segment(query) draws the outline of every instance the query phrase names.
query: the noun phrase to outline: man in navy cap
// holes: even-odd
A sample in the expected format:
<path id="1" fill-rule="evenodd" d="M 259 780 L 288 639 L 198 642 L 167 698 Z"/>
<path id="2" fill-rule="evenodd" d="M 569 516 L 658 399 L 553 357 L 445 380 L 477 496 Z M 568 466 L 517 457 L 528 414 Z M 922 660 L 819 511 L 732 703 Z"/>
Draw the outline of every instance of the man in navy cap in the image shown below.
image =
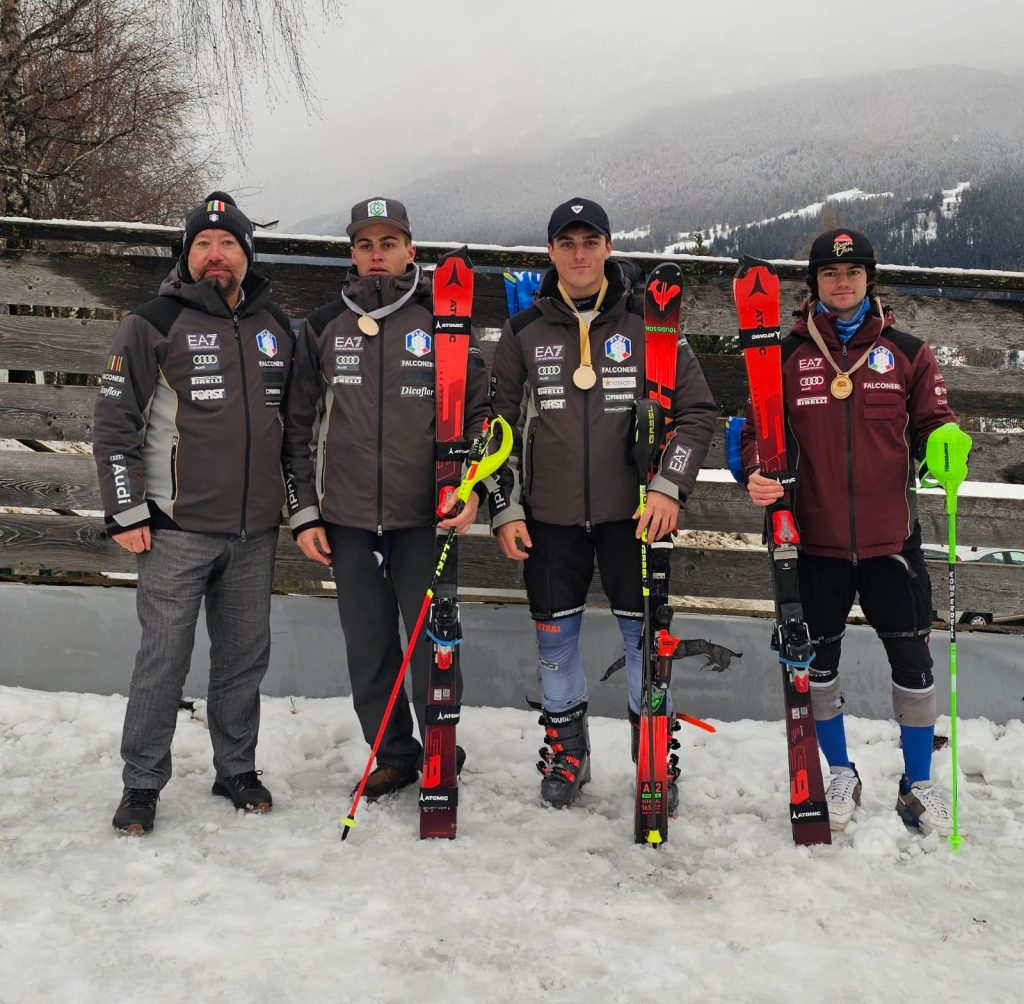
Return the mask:
<path id="1" fill-rule="evenodd" d="M 537 638 L 539 674 L 542 682 L 541 719 L 549 749 L 540 763 L 542 799 L 558 808 L 569 804 L 590 777 L 590 744 L 586 718 L 588 689 L 579 647 L 582 618 L 596 559 L 604 588 L 624 640 L 630 716 L 638 736 L 641 687 L 643 611 L 639 541 L 645 527 L 652 542 L 677 529 L 683 502 L 692 491 L 715 426 L 716 407 L 694 354 L 681 336 L 677 348 L 677 379 L 673 401 L 674 446 L 651 483 L 644 515 L 637 513 L 638 474 L 628 454 L 634 402 L 645 393 L 645 353 L 642 298 L 631 295 L 640 270 L 632 262 L 611 260 L 611 229 L 606 211 L 595 201 L 577 196 L 554 208 L 548 226 L 548 252 L 553 267 L 545 274 L 535 303 L 506 321 L 492 367 L 492 408 L 516 428 L 515 446 L 507 467 L 499 473 L 500 491 L 492 496 L 492 524 L 504 556 L 523 563 L 526 588 Z M 679 796 L 673 775 L 668 792 L 670 808 Z"/>

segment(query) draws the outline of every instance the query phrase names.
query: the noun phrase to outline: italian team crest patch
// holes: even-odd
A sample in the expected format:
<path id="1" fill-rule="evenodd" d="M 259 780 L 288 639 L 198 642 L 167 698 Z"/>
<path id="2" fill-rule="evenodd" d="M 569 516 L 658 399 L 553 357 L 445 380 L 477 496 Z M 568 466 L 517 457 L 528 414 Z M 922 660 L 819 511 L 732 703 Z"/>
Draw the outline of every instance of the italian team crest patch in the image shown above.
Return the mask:
<path id="1" fill-rule="evenodd" d="M 883 346 L 879 346 L 871 350 L 868 361 L 868 365 L 870 369 L 881 374 L 887 373 L 891 371 L 895 368 L 895 363 L 893 353 Z"/>
<path id="2" fill-rule="evenodd" d="M 629 338 L 617 333 L 605 341 L 604 348 L 606 357 L 618 363 L 622 363 L 631 356 L 631 342 Z"/>
<path id="3" fill-rule="evenodd" d="M 417 357 L 423 357 L 431 351 L 432 340 L 430 335 L 421 329 L 416 329 L 406 334 L 405 339 L 405 347 L 408 352 Z"/>
<path id="4" fill-rule="evenodd" d="M 277 337 L 267 329 L 263 329 L 256 337 L 257 344 L 259 351 L 267 357 L 272 358 L 277 355 L 279 351 Z"/>

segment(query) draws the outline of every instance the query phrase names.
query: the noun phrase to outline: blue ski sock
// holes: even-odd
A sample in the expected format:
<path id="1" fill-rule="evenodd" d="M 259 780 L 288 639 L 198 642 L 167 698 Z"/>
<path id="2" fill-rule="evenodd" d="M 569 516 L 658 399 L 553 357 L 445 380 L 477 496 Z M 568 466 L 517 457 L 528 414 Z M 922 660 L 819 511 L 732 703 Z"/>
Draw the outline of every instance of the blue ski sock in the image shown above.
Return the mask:
<path id="1" fill-rule="evenodd" d="M 900 729 L 905 773 L 911 784 L 917 781 L 928 780 L 931 776 L 931 763 L 933 750 L 934 726 L 909 726 L 900 724 Z"/>
<path id="2" fill-rule="evenodd" d="M 535 621 L 538 650 L 538 666 L 543 689 L 542 704 L 544 710 L 551 712 L 566 711 L 587 700 L 587 684 L 579 646 L 582 618 L 581 614 L 545 621 Z"/>
<path id="3" fill-rule="evenodd" d="M 844 716 L 840 714 L 830 719 L 815 721 L 815 727 L 818 744 L 830 767 L 851 767 L 848 753 L 845 732 Z"/>

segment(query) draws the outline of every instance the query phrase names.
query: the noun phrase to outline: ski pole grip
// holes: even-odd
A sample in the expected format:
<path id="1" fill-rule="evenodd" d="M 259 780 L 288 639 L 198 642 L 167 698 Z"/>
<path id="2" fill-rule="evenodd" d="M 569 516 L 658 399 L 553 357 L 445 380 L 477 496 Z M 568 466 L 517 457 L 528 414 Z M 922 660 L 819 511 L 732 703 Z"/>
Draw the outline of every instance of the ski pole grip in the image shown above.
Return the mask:
<path id="1" fill-rule="evenodd" d="M 502 416 L 496 416 L 492 419 L 485 420 L 481 433 L 474 441 L 468 455 L 468 468 L 457 491 L 458 498 L 463 503 L 467 502 L 476 484 L 495 473 L 506 461 L 511 452 L 513 441 L 513 434 L 509 424 Z M 496 447 L 488 452 L 497 429 L 501 434 Z"/>
<path id="2" fill-rule="evenodd" d="M 960 486 L 967 477 L 967 463 L 972 444 L 972 438 L 951 421 L 936 429 L 929 435 L 926 446 L 926 466 L 931 480 L 925 479 L 924 484 L 929 487 L 940 486 L 947 494 L 947 512 L 956 512 L 956 496 Z"/>

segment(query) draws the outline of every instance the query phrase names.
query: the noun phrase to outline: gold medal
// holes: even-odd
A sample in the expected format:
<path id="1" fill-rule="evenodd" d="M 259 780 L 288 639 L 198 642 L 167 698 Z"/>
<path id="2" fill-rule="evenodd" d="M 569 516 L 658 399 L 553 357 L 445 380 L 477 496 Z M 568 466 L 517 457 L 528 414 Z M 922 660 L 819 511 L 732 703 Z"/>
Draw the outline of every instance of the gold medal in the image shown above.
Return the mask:
<path id="1" fill-rule="evenodd" d="M 576 387 L 585 391 L 591 389 L 596 383 L 597 379 L 596 374 L 592 366 L 586 365 L 581 365 L 573 372 L 573 381 Z"/>
<path id="2" fill-rule="evenodd" d="M 847 374 L 843 373 L 838 373 L 831 383 L 830 388 L 832 395 L 836 398 L 841 400 L 849 397 L 853 390 L 853 382 Z"/>
<path id="3" fill-rule="evenodd" d="M 358 329 L 368 336 L 374 336 L 379 333 L 380 327 L 377 321 L 373 318 L 366 314 L 363 314 L 358 317 L 357 324 Z"/>

